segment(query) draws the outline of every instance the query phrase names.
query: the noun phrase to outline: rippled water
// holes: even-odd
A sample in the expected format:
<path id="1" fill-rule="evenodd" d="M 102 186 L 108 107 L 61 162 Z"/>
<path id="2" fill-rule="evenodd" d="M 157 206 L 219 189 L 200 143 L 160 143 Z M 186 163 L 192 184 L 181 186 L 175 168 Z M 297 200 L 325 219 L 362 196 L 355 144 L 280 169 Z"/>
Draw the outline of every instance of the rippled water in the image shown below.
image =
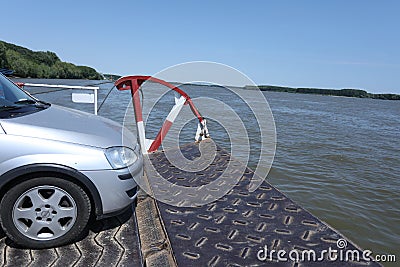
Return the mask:
<path id="1" fill-rule="evenodd" d="M 275 121 L 277 133 L 277 147 L 275 160 L 267 179 L 288 196 L 315 215 L 335 228 L 364 249 L 371 249 L 374 253 L 395 254 L 400 258 L 400 123 L 400 101 L 390 101 L 270 92 L 263 93 L 270 104 Z M 259 154 L 256 150 L 259 146 L 259 133 L 247 106 L 236 96 L 219 87 L 186 86 L 186 90 L 193 97 L 206 96 L 223 101 L 229 105 L 244 118 L 246 128 L 249 132 L 251 148 L 250 166 L 254 167 Z M 100 111 L 100 115 L 122 122 L 126 109 L 130 101 L 130 92 L 118 92 L 114 89 Z M 229 149 L 228 135 L 221 123 L 230 120 L 221 109 L 219 120 L 210 120 L 209 125 L 212 137 L 219 144 Z M 84 104 L 71 104 L 70 99 L 70 90 L 48 94 L 36 95 L 44 100 L 92 112 L 92 106 Z M 160 101 L 150 115 L 149 129 L 151 134 L 155 136 L 155 131 L 151 132 L 158 125 L 172 104 L 172 96 L 167 96 Z M 192 121 L 186 126 L 181 134 L 181 143 L 192 141 L 196 123 Z M 50 80 L 45 82 L 64 84 L 91 84 L 97 81 L 65 81 Z M 106 83 L 98 95 L 101 102 L 111 85 Z M 157 96 L 155 94 L 144 92 L 145 102 Z M 32 80 L 38 83 L 44 80 Z"/>
<path id="2" fill-rule="evenodd" d="M 268 93 L 266 95 L 272 108 L 277 127 L 278 139 L 277 155 L 269 178 L 270 182 L 275 185 L 314 214 L 342 232 L 346 236 L 357 243 L 363 248 L 379 253 L 395 253 L 400 257 L 400 177 L 399 173 L 400 161 L 400 102 L 364 99 L 279 93 Z"/>

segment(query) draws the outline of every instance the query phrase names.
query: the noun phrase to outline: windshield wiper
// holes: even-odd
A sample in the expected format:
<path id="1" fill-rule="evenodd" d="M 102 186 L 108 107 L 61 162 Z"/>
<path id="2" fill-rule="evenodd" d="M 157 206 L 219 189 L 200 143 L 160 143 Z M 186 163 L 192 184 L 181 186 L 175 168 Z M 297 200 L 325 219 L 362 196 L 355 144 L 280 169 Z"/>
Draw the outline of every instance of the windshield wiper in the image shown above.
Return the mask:
<path id="1" fill-rule="evenodd" d="M 51 105 L 48 103 L 43 101 L 30 99 L 22 99 L 13 103 L 16 104 L 35 104 L 36 107 L 38 107 L 42 108 Z"/>
<path id="2" fill-rule="evenodd" d="M 23 99 L 19 100 L 13 103 L 16 104 L 36 104 L 37 102 L 37 101 L 30 99 Z"/>

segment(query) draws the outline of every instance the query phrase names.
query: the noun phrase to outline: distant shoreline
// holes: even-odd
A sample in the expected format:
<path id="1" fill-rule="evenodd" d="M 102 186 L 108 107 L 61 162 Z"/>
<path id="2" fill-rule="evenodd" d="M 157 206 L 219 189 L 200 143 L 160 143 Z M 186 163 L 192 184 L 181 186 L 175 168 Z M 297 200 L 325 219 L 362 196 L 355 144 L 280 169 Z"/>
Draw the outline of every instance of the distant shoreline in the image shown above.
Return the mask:
<path id="1" fill-rule="evenodd" d="M 237 88 L 245 90 L 256 90 L 274 92 L 281 92 L 292 93 L 307 94 L 324 95 L 329 96 L 344 97 L 367 98 L 371 99 L 392 100 L 400 100 L 400 94 L 383 93 L 385 94 L 376 94 L 370 93 L 364 90 L 358 89 L 332 89 L 310 88 L 298 88 L 278 86 L 264 85 L 252 86 L 254 85 L 249 85 L 241 87 L 237 86 L 225 86 L 209 84 L 200 84 L 190 83 L 184 84 L 177 82 L 169 82 L 177 86 L 181 85 L 185 85 L 207 87 L 216 87 Z M 114 82 L 123 76 L 112 74 L 103 74 L 103 78 L 112 82 Z M 18 77 L 12 75 L 10 78 L 15 79 L 50 79 L 48 78 Z M 68 80 L 80 80 L 78 79 L 67 79 Z M 83 80 L 93 80 L 91 79 L 80 79 Z M 51 79 L 58 79 L 56 78 L 50 78 Z M 93 79 L 96 80 L 102 80 L 100 79 Z"/>
<path id="2" fill-rule="evenodd" d="M 378 94 L 368 93 L 367 91 L 359 89 L 331 89 L 309 88 L 298 88 L 275 86 L 266 85 L 252 86 L 245 86 L 241 87 L 235 86 L 225 86 L 209 84 L 201 84 L 189 83 L 183 84 L 179 82 L 169 82 L 172 84 L 178 86 L 185 85 L 205 87 L 214 87 L 231 88 L 235 88 L 245 90 L 257 90 L 269 92 L 284 92 L 289 93 L 310 94 L 330 96 L 341 97 L 346 97 L 365 98 L 370 99 L 393 100 L 400 100 L 400 95 L 387 93 L 383 94 Z M 116 75 L 108 74 L 109 78 L 118 78 L 122 76 Z M 39 79 L 37 78 L 32 78 L 12 77 L 12 79 Z M 110 83 L 114 81 L 110 79 Z M 68 79 L 71 80 L 78 80 L 76 79 Z M 83 80 L 88 80 L 86 79 L 80 79 Z"/>
<path id="3" fill-rule="evenodd" d="M 240 88 L 246 90 L 256 90 L 274 92 L 285 92 L 289 93 L 310 94 L 331 96 L 344 97 L 367 98 L 371 99 L 392 100 L 400 100 L 400 95 L 387 93 L 383 94 L 376 94 L 370 93 L 364 90 L 358 89 L 332 89 L 310 88 L 300 88 L 286 87 L 265 85 L 251 86 L 248 85 L 243 87 L 225 86 L 227 88 Z M 218 85 L 196 84 L 186 84 L 189 85 L 194 86 L 225 87 Z M 175 82 L 174 84 L 180 84 Z"/>
<path id="4" fill-rule="evenodd" d="M 378 94 L 368 93 L 367 91 L 359 89 L 331 89 L 309 88 L 298 88 L 284 87 L 264 85 L 256 86 L 246 86 L 243 88 L 250 90 L 258 89 L 262 91 L 284 92 L 293 93 L 310 94 L 323 95 L 343 97 L 348 97 L 365 98 L 387 100 L 400 100 L 400 95 L 396 94 Z"/>

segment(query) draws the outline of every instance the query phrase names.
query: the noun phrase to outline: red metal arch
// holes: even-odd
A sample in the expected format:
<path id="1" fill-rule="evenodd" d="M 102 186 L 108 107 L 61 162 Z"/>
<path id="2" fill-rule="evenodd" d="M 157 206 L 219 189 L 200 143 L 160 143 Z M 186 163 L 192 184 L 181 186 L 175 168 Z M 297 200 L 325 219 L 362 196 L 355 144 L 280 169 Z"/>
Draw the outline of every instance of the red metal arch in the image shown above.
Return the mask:
<path id="1" fill-rule="evenodd" d="M 199 125 L 203 128 L 206 122 L 200 113 L 195 106 L 191 98 L 182 90 L 176 86 L 163 80 L 150 76 L 126 76 L 116 80 L 115 85 L 118 90 L 130 90 L 132 96 L 134 107 L 136 123 L 139 125 L 143 125 L 143 119 L 141 103 L 140 104 L 139 90 L 140 86 L 146 81 L 149 81 L 161 84 L 180 94 L 180 95 L 186 99 L 185 105 L 189 105 L 193 113 L 199 121 Z M 148 152 L 153 152 L 158 149 L 171 126 L 173 122 L 165 120 L 155 139 L 148 150 Z M 139 138 L 145 139 L 144 127 L 143 129 L 138 129 L 139 133 Z M 141 142 L 142 150 L 145 151 L 144 144 L 144 140 L 140 140 Z M 140 135 L 140 131 L 143 131 L 143 135 Z M 208 138 L 208 132 L 204 135 Z"/>
<path id="2" fill-rule="evenodd" d="M 160 79 L 150 76 L 126 76 L 119 79 L 115 82 L 115 84 L 118 90 L 131 90 L 132 96 L 136 93 L 142 84 L 146 81 L 150 81 L 158 83 L 167 87 L 175 91 L 181 95 L 186 98 L 186 104 L 189 104 L 190 107 L 195 116 L 199 119 L 199 123 L 203 121 L 203 118 L 193 103 L 192 99 L 182 90 L 176 86 L 175 86 L 170 83 Z"/>

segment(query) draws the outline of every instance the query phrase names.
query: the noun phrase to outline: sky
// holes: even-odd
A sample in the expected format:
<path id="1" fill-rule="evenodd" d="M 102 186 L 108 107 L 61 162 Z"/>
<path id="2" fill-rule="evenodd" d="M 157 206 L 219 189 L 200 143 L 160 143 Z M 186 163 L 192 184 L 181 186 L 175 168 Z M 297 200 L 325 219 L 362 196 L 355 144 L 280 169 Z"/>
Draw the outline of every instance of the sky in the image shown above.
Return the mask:
<path id="1" fill-rule="evenodd" d="M 119 1 L 95 1 L 14 0 L 1 2 L 0 7 L 2 26 L 0 32 L 0 40 L 23 46 L 36 51 L 53 51 L 64 61 L 93 67 L 100 72 L 127 75 L 143 74 L 152 75 L 170 66 L 191 61 L 211 61 L 228 65 L 244 73 L 257 84 L 278 85 L 296 87 L 339 88 L 359 88 L 374 93 L 400 93 L 400 1 L 337 0 L 327 1 L 310 0 L 294 1 L 283 0 L 269 1 L 207 1 Z"/>

